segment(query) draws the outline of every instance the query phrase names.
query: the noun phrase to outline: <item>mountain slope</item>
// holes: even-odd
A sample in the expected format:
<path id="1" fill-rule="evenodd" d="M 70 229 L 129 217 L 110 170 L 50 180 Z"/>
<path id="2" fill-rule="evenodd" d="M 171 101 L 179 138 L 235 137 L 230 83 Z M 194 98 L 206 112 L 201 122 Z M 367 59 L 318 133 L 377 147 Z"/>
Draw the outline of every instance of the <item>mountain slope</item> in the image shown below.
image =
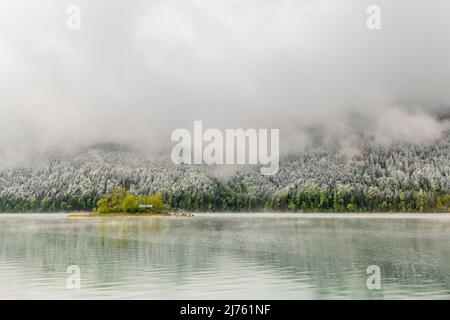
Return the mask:
<path id="1" fill-rule="evenodd" d="M 114 188 L 122 186 L 137 194 L 147 194 L 160 191 L 171 207 L 192 210 L 227 210 L 240 211 L 263 210 L 346 211 L 408 211 L 447 210 L 450 190 L 450 135 L 448 134 L 436 143 L 431 145 L 398 144 L 394 146 L 384 147 L 370 143 L 356 152 L 344 152 L 336 146 L 326 146 L 311 148 L 300 154 L 287 156 L 281 160 L 279 173 L 274 176 L 262 176 L 257 167 L 243 167 L 224 175 L 221 167 L 176 165 L 160 161 L 150 161 L 138 153 L 129 149 L 111 146 L 98 146 L 71 156 L 54 156 L 43 165 L 30 165 L 25 167 L 4 169 L 0 171 L 0 211 L 7 212 L 87 210 L 94 208 L 98 199 Z"/>

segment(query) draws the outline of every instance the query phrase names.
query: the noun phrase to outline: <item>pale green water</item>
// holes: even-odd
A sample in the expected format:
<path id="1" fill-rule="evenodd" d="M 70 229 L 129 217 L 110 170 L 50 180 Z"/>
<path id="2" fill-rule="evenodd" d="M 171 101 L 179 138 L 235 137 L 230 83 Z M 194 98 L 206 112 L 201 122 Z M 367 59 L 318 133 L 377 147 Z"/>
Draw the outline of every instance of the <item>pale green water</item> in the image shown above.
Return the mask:
<path id="1" fill-rule="evenodd" d="M 154 217 L 118 218 L 69 218 L 64 215 L 0 215 L 0 298 L 39 298 L 62 299 L 70 298 L 205 299 L 278 299 L 385 298 L 450 298 L 450 218 L 446 215 L 387 215 L 355 216 L 254 214 L 250 215 L 197 215 L 192 218 Z M 368 290 L 366 286 L 366 267 L 377 264 L 381 269 L 381 290 Z M 81 269 L 81 289 L 69 290 L 66 286 L 68 265 L 79 265 Z"/>

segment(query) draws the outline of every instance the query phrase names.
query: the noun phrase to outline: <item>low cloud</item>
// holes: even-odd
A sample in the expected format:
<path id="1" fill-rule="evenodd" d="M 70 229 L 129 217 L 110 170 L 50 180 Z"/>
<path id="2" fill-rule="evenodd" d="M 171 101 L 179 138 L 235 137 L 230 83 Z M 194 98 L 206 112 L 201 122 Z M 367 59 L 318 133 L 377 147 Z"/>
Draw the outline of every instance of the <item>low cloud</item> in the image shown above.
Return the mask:
<path id="1" fill-rule="evenodd" d="M 382 30 L 371 31 L 366 28 L 366 8 L 373 2 L 356 0 L 280 0 L 194 0 L 114 1 L 53 1 L 5 0 L 0 3 L 0 113 L 0 157 L 13 163 L 32 154 L 70 150 L 104 142 L 127 144 L 152 153 L 158 152 L 170 145 L 170 132 L 179 127 L 191 128 L 194 120 L 202 120 L 208 128 L 280 128 L 280 146 L 287 152 L 299 151 L 312 142 L 316 133 L 327 139 L 339 138 L 348 146 L 361 135 L 371 136 L 381 143 L 401 141 L 430 143 L 439 138 L 449 125 L 443 117 L 450 108 L 450 21 L 447 16 L 450 3 L 444 0 L 421 1 L 417 0 L 379 1 L 382 17 Z M 72 3 L 81 7 L 81 31 L 71 31 L 66 28 L 66 9 Z"/>

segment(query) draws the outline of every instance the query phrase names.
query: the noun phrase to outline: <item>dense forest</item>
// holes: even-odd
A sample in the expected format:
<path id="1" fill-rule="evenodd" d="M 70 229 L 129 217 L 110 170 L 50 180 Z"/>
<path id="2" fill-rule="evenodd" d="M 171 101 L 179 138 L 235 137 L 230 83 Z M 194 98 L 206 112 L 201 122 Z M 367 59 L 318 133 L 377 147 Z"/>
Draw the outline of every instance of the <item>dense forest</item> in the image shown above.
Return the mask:
<path id="1" fill-rule="evenodd" d="M 98 200 L 116 188 L 124 188 L 133 195 L 140 196 L 161 193 L 163 199 L 171 208 L 198 211 L 413 211 L 448 211 L 450 199 L 450 134 L 446 134 L 440 141 L 429 145 L 399 144 L 384 146 L 373 143 L 366 143 L 360 148 L 347 153 L 337 144 L 311 147 L 300 153 L 283 157 L 278 174 L 273 176 L 262 176 L 256 166 L 240 167 L 224 175 L 222 167 L 183 165 L 174 165 L 167 161 L 151 161 L 137 152 L 124 148 L 108 145 L 92 147 L 74 155 L 54 156 L 44 163 L 11 168 L 0 169 L 0 212 L 53 212 L 77 210 L 91 210 L 96 207 Z"/>

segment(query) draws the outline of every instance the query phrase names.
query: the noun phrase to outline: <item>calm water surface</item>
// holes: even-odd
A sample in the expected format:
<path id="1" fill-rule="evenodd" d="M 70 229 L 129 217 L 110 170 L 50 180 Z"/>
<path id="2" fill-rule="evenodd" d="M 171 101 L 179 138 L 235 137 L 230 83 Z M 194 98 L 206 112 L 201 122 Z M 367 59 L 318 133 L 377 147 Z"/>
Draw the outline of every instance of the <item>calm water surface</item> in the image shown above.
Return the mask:
<path id="1" fill-rule="evenodd" d="M 63 299 L 247 299 L 319 299 L 348 298 L 353 299 L 450 298 L 450 217 L 446 215 L 358 215 L 232 214 L 198 214 L 191 218 L 161 217 L 99 218 L 71 218 L 61 214 L 37 214 L 19 215 L 1 214 L 0 219 L 0 298 Z M 366 268 L 374 264 L 381 268 L 381 290 L 368 290 Z M 67 290 L 66 282 L 70 275 L 66 271 L 69 265 L 78 265 L 81 270 L 81 289 Z"/>

